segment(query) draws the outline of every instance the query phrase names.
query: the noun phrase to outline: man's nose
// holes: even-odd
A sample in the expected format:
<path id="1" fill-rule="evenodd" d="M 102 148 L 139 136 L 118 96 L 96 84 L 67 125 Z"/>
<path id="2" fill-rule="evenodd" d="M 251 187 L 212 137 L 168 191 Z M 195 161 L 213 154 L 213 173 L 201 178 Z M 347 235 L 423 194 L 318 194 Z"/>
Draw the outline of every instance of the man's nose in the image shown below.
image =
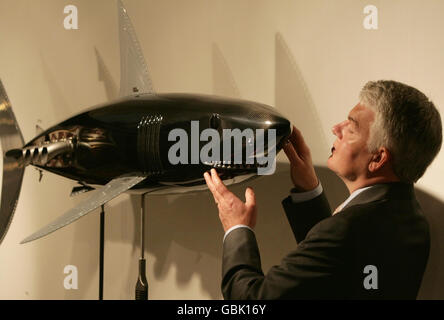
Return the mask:
<path id="1" fill-rule="evenodd" d="M 342 122 L 337 124 L 333 126 L 332 131 L 332 133 L 340 139 L 342 138 L 342 130 L 346 121 L 344 121 Z"/>
<path id="2" fill-rule="evenodd" d="M 340 139 L 342 138 L 342 136 L 340 128 L 340 124 L 337 124 L 333 126 L 332 129 L 332 133 Z"/>

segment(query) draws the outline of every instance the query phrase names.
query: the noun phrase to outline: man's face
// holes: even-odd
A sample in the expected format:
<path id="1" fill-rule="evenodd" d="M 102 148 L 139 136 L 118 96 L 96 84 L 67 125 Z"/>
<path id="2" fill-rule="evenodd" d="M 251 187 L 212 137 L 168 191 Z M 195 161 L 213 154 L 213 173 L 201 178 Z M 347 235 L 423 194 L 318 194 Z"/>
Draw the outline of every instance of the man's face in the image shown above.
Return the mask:
<path id="1" fill-rule="evenodd" d="M 374 112 L 370 109 L 358 103 L 350 112 L 347 120 L 337 124 L 332 128 L 332 132 L 337 138 L 333 144 L 332 153 L 327 162 L 327 166 L 339 176 L 350 181 L 355 181 L 358 177 L 367 175 L 368 165 L 372 156 L 369 152 L 367 146 L 367 141 L 369 137 L 370 126 L 374 120 Z"/>

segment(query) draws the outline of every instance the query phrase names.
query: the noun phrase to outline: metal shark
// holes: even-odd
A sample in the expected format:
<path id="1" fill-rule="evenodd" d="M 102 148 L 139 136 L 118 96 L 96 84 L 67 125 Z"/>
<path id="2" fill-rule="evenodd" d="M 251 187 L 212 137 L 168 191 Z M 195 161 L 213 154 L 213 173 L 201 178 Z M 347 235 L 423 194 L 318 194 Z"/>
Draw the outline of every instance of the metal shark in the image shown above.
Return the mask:
<path id="1" fill-rule="evenodd" d="M 133 28 L 123 4 L 118 0 L 121 56 L 121 98 L 108 103 L 93 107 L 42 132 L 25 144 L 4 88 L 0 81 L 0 134 L 4 155 L 4 173 L 0 217 L 0 242 L 4 238 L 12 218 L 20 191 L 24 168 L 29 165 L 77 181 L 82 185 L 73 192 L 90 190 L 99 185 L 97 192 L 41 229 L 24 239 L 21 243 L 36 240 L 73 222 L 124 192 L 166 194 L 206 190 L 203 172 L 215 167 L 226 184 L 238 183 L 256 177 L 258 168 L 265 165 L 257 161 L 246 161 L 258 155 L 248 146 L 256 139 L 243 139 L 242 144 L 242 162 L 235 161 L 234 151 L 229 152 L 225 160 L 172 164 L 167 155 L 175 142 L 168 139 L 170 131 L 180 129 L 191 136 L 192 122 L 198 122 L 200 131 L 212 129 L 222 134 L 225 129 L 275 130 L 276 138 L 272 145 L 266 140 L 264 151 L 271 150 L 279 152 L 290 133 L 290 122 L 271 107 L 256 102 L 199 94 L 155 94 L 147 67 Z M 219 147 L 222 152 L 222 139 Z M 189 154 L 193 151 L 190 146 Z"/>

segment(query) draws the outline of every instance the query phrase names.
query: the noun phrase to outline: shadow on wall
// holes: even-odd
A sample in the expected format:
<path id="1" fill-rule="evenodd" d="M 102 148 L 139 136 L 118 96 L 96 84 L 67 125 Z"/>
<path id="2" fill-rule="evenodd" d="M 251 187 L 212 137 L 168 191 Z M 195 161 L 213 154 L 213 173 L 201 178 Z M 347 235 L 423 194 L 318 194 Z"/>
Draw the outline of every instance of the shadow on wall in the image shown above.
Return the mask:
<path id="1" fill-rule="evenodd" d="M 212 58 L 213 90 L 213 94 L 217 95 L 240 99 L 241 95 L 240 91 L 235 81 L 231 71 L 222 52 L 216 43 L 212 43 Z"/>
<path id="2" fill-rule="evenodd" d="M 319 112 L 315 104 L 304 80 L 302 72 L 283 37 L 279 32 L 275 37 L 275 104 L 277 109 L 285 116 L 303 133 L 305 141 L 310 147 L 313 160 L 315 164 L 324 164 L 329 155 L 328 151 L 330 148 L 326 138 L 324 132 L 319 116 Z"/>
<path id="3" fill-rule="evenodd" d="M 41 53 L 41 60 L 43 73 L 47 84 L 48 84 L 48 88 L 55 118 L 54 120 L 56 124 L 57 123 L 65 119 L 73 114 L 71 107 L 64 95 L 59 83 L 54 75 L 54 74 L 43 55 Z"/>
<path id="4" fill-rule="evenodd" d="M 96 57 L 96 59 L 98 67 L 98 80 L 104 84 L 106 96 L 109 101 L 118 98 L 119 94 L 118 93 L 118 89 L 117 85 L 114 80 L 99 51 L 96 47 L 94 49 Z"/>

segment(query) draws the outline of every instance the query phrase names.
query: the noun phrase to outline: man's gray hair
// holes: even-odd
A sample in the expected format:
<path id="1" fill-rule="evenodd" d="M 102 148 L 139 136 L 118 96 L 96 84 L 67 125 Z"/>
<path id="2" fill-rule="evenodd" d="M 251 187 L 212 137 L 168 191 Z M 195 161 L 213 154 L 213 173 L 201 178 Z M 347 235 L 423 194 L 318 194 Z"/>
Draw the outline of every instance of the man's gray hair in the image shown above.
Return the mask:
<path id="1" fill-rule="evenodd" d="M 375 119 L 370 129 L 370 135 L 368 143 L 369 152 L 374 152 L 380 147 L 386 147 L 392 155 L 394 172 L 401 181 L 413 183 L 417 181 L 423 174 L 440 150 L 442 141 L 442 128 L 440 114 L 432 102 L 421 91 L 399 82 L 382 80 L 374 82 L 368 82 L 361 91 L 359 96 L 361 104 L 375 111 Z"/>

